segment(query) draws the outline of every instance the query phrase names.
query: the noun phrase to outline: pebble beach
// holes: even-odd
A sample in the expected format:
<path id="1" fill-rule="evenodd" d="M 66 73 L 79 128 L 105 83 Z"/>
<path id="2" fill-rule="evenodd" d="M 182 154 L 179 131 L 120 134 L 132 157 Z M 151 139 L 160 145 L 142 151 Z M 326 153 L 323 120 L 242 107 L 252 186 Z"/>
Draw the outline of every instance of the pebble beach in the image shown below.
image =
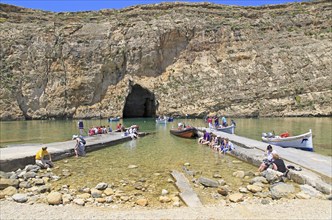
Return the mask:
<path id="1" fill-rule="evenodd" d="M 137 207 L 130 209 L 102 208 L 98 207 L 83 207 L 75 205 L 57 206 L 52 206 L 44 204 L 22 204 L 9 201 L 0 201 L 1 212 L 0 217 L 2 220 L 9 219 L 314 219 L 321 220 L 326 219 L 331 219 L 332 215 L 332 201 L 328 200 L 312 199 L 306 200 L 294 199 L 290 200 L 286 199 L 275 201 L 268 204 L 263 204 L 258 200 L 245 201 L 241 203 L 219 204 L 212 206 L 205 206 L 198 208 L 193 208 L 183 207 L 167 209 L 153 209 L 145 207 Z"/>

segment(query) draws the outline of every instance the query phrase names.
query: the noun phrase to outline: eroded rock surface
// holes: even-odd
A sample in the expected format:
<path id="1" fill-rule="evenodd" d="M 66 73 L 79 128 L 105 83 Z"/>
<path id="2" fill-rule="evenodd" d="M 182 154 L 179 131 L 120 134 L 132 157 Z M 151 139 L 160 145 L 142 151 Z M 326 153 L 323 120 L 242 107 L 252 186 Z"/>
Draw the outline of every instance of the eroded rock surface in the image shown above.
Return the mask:
<path id="1" fill-rule="evenodd" d="M 55 13 L 21 8 L 3 4 L 0 5 L 1 77 L 0 100 L 0 120 L 59 118 L 83 118 L 106 117 L 117 115 L 131 117 L 153 116 L 157 114 L 203 116 L 211 112 L 231 116 L 314 116 L 332 115 L 332 47 L 331 14 L 332 6 L 328 0 L 258 7 L 239 7 L 201 3 L 192 4 L 184 3 L 168 3 L 130 7 L 122 10 L 107 10 L 71 13 Z"/>

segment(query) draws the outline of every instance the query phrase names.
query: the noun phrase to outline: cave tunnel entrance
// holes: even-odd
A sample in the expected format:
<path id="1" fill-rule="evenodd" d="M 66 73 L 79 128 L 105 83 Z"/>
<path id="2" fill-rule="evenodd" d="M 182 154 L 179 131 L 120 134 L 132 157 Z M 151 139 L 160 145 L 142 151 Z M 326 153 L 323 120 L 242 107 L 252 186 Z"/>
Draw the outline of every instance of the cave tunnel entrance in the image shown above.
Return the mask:
<path id="1" fill-rule="evenodd" d="M 145 117 L 155 117 L 156 115 L 156 105 L 155 96 L 153 93 L 137 84 L 135 84 L 134 86 L 133 84 L 131 91 L 128 95 L 126 99 L 125 104 L 123 111 L 123 118 Z"/>

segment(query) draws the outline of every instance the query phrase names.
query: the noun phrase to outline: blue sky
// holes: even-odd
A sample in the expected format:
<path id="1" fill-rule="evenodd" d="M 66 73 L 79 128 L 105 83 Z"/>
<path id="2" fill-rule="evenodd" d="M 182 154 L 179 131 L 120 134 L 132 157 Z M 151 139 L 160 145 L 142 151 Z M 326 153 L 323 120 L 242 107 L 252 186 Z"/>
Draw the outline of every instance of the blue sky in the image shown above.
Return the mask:
<path id="1" fill-rule="evenodd" d="M 118 9 L 134 5 L 141 4 L 150 4 L 164 2 L 172 2 L 174 1 L 167 0 L 161 1 L 163 0 L 0 0 L 1 3 L 4 3 L 23 7 L 57 12 L 74 11 L 80 11 L 97 10 L 111 8 Z M 211 1 L 205 0 L 200 1 L 198 0 L 189 0 L 185 1 L 181 0 L 178 0 L 178 2 L 211 2 L 219 4 L 235 5 L 250 6 L 256 6 L 270 4 L 278 4 L 290 2 L 299 2 L 304 0 L 209 0 Z"/>

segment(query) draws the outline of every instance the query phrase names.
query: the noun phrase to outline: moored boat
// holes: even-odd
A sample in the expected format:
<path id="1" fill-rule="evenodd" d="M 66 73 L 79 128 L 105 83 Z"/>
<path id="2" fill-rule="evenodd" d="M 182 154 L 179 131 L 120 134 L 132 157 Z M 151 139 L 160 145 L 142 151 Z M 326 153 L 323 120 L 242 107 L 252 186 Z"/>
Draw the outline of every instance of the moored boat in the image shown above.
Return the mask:
<path id="1" fill-rule="evenodd" d="M 232 125 L 225 127 L 221 127 L 223 126 L 216 127 L 216 130 L 219 131 L 231 134 L 234 134 L 235 132 L 235 127 L 236 127 L 233 123 Z"/>
<path id="2" fill-rule="evenodd" d="M 120 119 L 119 115 L 118 117 L 110 118 L 108 118 L 108 122 L 113 122 L 121 120 Z"/>
<path id="3" fill-rule="evenodd" d="M 156 119 L 156 123 L 159 124 L 166 124 L 168 122 L 167 118 L 163 119 L 158 119 L 160 118 Z"/>
<path id="4" fill-rule="evenodd" d="M 176 136 L 184 138 L 196 138 L 198 136 L 197 131 L 198 130 L 194 127 L 186 127 L 188 128 L 178 129 L 170 129 L 170 133 Z"/>
<path id="5" fill-rule="evenodd" d="M 283 147 L 287 147 L 300 149 L 309 151 L 313 151 L 312 133 L 311 128 L 307 133 L 295 136 L 291 136 L 287 137 L 276 136 L 271 133 L 263 133 L 262 136 L 262 141 L 271 144 Z"/>

